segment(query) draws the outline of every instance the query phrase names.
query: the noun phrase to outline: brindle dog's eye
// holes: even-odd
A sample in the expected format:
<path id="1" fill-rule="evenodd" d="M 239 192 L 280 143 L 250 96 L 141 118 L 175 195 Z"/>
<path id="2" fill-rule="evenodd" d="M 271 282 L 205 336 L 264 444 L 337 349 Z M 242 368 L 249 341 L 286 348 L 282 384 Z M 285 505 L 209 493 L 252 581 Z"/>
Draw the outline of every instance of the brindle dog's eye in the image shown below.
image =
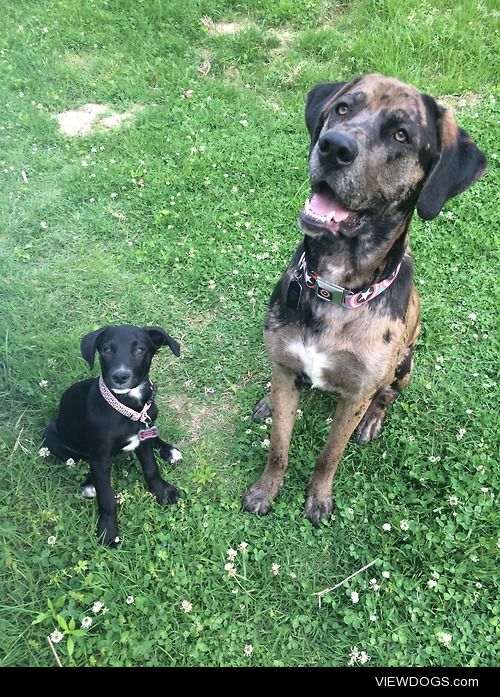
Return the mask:
<path id="1" fill-rule="evenodd" d="M 109 346 L 107 346 L 102 349 L 102 353 L 108 355 L 112 353 L 112 348 Z"/>
<path id="2" fill-rule="evenodd" d="M 135 349 L 135 353 L 138 355 L 141 355 L 145 353 L 145 349 L 144 348 L 140 346 Z"/>
<path id="3" fill-rule="evenodd" d="M 342 116 L 346 114 L 348 111 L 348 105 L 344 103 L 340 103 L 340 104 L 336 106 L 335 110 L 337 114 Z"/>
<path id="4" fill-rule="evenodd" d="M 400 129 L 394 133 L 394 137 L 397 141 L 401 143 L 405 143 L 408 142 L 408 135 L 405 129 Z"/>

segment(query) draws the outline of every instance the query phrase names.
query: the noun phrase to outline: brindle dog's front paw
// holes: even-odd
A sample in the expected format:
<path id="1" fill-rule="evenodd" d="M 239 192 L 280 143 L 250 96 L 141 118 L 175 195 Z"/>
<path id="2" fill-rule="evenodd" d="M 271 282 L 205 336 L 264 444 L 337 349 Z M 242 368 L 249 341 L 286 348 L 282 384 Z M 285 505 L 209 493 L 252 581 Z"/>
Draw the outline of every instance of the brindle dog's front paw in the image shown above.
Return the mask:
<path id="1" fill-rule="evenodd" d="M 356 439 L 359 444 L 366 444 L 378 438 L 382 431 L 384 423 L 385 413 L 384 411 L 380 411 L 369 409 L 363 418 L 357 429 L 356 435 Z"/>
<path id="2" fill-rule="evenodd" d="M 309 494 L 307 498 L 305 508 L 306 516 L 312 524 L 313 526 L 318 527 L 320 522 L 323 520 L 328 520 L 332 514 L 333 508 L 333 502 L 331 497 L 322 498 L 315 494 Z"/>
<path id="3" fill-rule="evenodd" d="M 257 423 L 261 422 L 272 415 L 272 411 L 268 395 L 259 401 L 255 406 L 252 415 L 252 420 Z"/>
<path id="4" fill-rule="evenodd" d="M 247 491 L 243 497 L 242 504 L 243 509 L 251 513 L 258 514 L 263 516 L 268 514 L 272 506 L 274 498 L 268 488 L 264 487 L 260 482 L 255 482 Z"/>

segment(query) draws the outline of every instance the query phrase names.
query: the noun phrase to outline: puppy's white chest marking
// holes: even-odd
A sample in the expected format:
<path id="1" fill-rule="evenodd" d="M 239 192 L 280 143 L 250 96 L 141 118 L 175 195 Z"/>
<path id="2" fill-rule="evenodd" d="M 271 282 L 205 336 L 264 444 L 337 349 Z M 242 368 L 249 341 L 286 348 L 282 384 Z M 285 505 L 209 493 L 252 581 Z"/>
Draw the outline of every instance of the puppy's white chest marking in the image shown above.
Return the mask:
<path id="1" fill-rule="evenodd" d="M 136 434 L 129 438 L 129 441 L 127 445 L 122 448 L 122 450 L 126 452 L 133 451 L 139 446 L 140 442 L 139 436 Z"/>
<path id="2" fill-rule="evenodd" d="M 307 346 L 300 340 L 296 340 L 289 343 L 287 349 L 288 353 L 297 358 L 301 363 L 303 368 L 303 372 L 308 375 L 312 383 L 312 387 L 325 390 L 328 389 L 328 385 L 323 376 L 324 369 L 328 367 L 330 362 L 328 356 L 325 352 L 318 351 L 314 346 Z"/>

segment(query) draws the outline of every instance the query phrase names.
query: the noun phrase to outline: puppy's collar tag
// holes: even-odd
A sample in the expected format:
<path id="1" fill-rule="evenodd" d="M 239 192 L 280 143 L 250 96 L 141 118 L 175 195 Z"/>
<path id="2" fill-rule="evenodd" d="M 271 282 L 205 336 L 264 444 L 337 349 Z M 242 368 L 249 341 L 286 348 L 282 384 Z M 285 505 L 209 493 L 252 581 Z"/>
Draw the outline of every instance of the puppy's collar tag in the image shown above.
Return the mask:
<path id="1" fill-rule="evenodd" d="M 139 430 L 138 433 L 139 439 L 141 442 L 149 439 L 158 437 L 159 431 L 156 426 L 151 426 L 151 427 Z"/>

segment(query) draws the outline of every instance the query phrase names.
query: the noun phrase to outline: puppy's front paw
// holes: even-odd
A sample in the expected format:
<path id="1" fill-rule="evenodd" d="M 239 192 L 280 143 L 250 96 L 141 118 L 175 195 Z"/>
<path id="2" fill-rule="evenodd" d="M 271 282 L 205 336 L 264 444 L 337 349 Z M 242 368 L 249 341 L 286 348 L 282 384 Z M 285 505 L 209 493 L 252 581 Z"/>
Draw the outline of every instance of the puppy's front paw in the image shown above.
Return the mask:
<path id="1" fill-rule="evenodd" d="M 156 498 L 158 503 L 167 505 L 176 503 L 179 499 L 181 495 L 178 489 L 174 486 L 167 482 L 163 482 L 162 486 L 155 492 Z"/>
<path id="2" fill-rule="evenodd" d="M 305 508 L 306 516 L 312 524 L 313 526 L 318 527 L 320 522 L 323 520 L 328 520 L 332 514 L 333 508 L 333 502 L 331 497 L 321 497 L 316 494 L 309 494 L 307 498 Z"/>
<path id="3" fill-rule="evenodd" d="M 118 535 L 118 530 L 115 522 L 109 518 L 103 518 L 101 517 L 98 524 L 98 538 L 102 544 L 112 549 L 116 549 L 120 541 Z"/>
<path id="4" fill-rule="evenodd" d="M 265 487 L 258 481 L 249 488 L 244 495 L 242 501 L 242 508 L 248 512 L 264 516 L 268 514 L 271 509 L 273 502 L 273 497 L 267 487 Z"/>

